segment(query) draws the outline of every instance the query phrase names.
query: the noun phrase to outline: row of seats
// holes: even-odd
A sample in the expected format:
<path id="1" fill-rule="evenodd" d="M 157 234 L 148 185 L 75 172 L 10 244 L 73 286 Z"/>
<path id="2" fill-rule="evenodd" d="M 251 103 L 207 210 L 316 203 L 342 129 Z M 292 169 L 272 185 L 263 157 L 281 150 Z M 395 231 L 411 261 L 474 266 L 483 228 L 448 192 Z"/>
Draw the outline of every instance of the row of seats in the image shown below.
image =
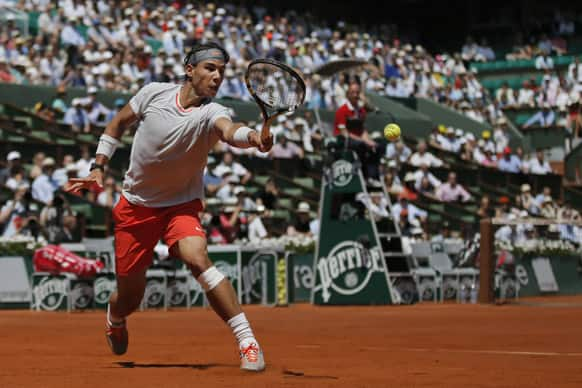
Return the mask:
<path id="1" fill-rule="evenodd" d="M 471 63 L 470 68 L 481 74 L 485 73 L 500 72 L 516 70 L 535 69 L 535 59 L 521 59 L 517 60 L 500 60 L 489 62 Z M 555 66 L 566 66 L 573 62 L 574 62 L 576 56 L 572 55 L 565 55 L 563 56 L 553 56 L 552 58 Z"/>

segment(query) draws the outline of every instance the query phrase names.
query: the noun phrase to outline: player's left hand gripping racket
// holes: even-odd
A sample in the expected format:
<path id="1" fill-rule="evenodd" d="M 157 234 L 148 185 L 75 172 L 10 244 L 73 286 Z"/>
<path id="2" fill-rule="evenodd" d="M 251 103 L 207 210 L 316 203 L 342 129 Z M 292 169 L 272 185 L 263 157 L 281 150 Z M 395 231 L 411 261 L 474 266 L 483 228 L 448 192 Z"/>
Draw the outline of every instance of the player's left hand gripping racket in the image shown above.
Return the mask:
<path id="1" fill-rule="evenodd" d="M 245 76 L 246 85 L 250 93 L 259 106 L 261 110 L 264 121 L 261 137 L 263 141 L 269 138 L 270 134 L 270 125 L 276 117 L 284 113 L 293 112 L 304 102 L 306 89 L 304 81 L 297 71 L 286 65 L 275 60 L 269 59 L 255 59 L 248 66 Z"/>

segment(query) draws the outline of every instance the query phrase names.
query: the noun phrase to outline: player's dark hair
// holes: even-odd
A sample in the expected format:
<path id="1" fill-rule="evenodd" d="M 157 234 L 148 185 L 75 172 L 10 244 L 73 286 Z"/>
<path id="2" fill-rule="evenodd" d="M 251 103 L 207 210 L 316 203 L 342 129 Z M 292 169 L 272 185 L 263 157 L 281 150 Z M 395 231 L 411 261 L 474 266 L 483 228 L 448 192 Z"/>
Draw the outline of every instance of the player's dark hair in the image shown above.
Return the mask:
<path id="1" fill-rule="evenodd" d="M 184 67 L 189 64 L 192 57 L 195 53 L 201 51 L 211 49 L 216 49 L 220 50 L 223 55 L 225 60 L 225 64 L 229 62 L 230 57 L 227 51 L 219 44 L 215 42 L 206 42 L 208 43 L 194 45 L 186 55 L 184 58 L 183 63 Z M 191 78 L 184 74 L 184 81 L 187 81 Z"/>
<path id="2" fill-rule="evenodd" d="M 221 51 L 225 59 L 225 63 L 228 63 L 230 59 L 228 52 L 219 44 L 215 42 L 206 42 L 208 43 L 194 45 L 191 49 L 186 55 L 184 59 L 184 67 L 189 63 L 192 56 L 197 52 L 209 49 L 217 49 Z"/>

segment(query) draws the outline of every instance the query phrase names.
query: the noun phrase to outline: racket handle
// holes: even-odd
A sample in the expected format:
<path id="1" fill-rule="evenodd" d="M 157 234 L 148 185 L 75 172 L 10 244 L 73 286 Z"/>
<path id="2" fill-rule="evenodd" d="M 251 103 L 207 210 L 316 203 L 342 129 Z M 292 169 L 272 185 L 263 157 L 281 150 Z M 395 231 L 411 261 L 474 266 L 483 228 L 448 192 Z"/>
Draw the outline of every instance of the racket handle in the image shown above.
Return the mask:
<path id="1" fill-rule="evenodd" d="M 270 123 L 268 123 L 266 122 L 263 126 L 261 132 L 261 141 L 267 141 L 270 135 Z"/>

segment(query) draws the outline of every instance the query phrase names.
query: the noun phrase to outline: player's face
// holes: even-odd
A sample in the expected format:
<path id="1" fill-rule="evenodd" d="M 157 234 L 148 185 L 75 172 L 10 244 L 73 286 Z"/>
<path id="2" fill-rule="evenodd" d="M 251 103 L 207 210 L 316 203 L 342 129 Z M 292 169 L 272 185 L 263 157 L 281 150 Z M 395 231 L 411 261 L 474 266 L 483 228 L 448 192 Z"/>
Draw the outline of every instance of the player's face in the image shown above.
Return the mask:
<path id="1" fill-rule="evenodd" d="M 199 63 L 194 67 L 188 66 L 187 70 L 187 74 L 191 76 L 192 85 L 197 95 L 203 97 L 214 97 L 217 93 L 220 86 L 224 78 L 225 66 L 226 66 L 224 62 L 219 60 L 206 60 Z M 188 74 L 190 69 L 191 74 Z"/>

